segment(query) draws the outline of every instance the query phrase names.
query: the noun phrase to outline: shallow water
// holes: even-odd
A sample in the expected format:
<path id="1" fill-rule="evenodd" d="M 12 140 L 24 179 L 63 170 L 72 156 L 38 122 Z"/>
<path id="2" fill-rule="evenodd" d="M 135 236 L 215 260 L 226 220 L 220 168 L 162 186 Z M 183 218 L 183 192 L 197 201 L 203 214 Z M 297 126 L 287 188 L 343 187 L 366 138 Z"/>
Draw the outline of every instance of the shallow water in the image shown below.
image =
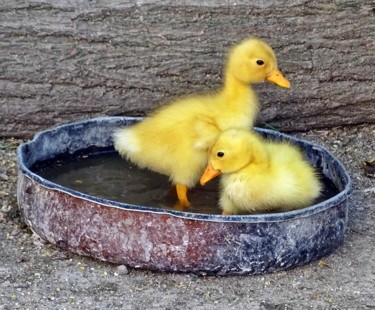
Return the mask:
<path id="1" fill-rule="evenodd" d="M 177 203 L 177 197 L 167 177 L 138 167 L 123 159 L 112 148 L 106 149 L 100 149 L 92 148 L 73 155 L 63 155 L 51 160 L 36 163 L 31 170 L 46 179 L 70 189 L 94 196 L 129 204 L 168 209 L 181 210 Z M 218 197 L 218 177 L 203 187 L 198 185 L 187 193 L 192 206 L 184 211 L 209 214 L 218 214 L 222 213 L 217 205 Z M 339 192 L 330 180 L 321 175 L 324 186 L 324 190 L 317 202 L 325 200 L 335 195 Z"/>

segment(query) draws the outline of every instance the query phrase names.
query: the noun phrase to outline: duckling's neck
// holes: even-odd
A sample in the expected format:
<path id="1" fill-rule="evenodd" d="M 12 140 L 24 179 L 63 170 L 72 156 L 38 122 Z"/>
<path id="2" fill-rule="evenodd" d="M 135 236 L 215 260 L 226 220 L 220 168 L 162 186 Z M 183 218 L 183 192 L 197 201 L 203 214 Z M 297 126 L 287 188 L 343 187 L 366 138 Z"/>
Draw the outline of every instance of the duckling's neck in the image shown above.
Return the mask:
<path id="1" fill-rule="evenodd" d="M 264 139 L 259 138 L 258 140 L 254 141 L 250 148 L 249 153 L 250 151 L 253 155 L 249 165 L 255 165 L 258 167 L 262 166 L 265 170 L 270 164 L 270 155 L 268 150 L 265 144 L 266 142 L 262 140 Z"/>
<path id="2" fill-rule="evenodd" d="M 229 72 L 226 75 L 223 88 L 222 93 L 226 99 L 227 100 L 231 102 L 244 103 L 248 104 L 248 100 L 243 100 L 249 98 L 249 100 L 256 98 L 253 90 L 250 85 L 241 81 L 236 78 Z"/>
<path id="3" fill-rule="evenodd" d="M 220 114 L 217 118 L 217 125 L 222 131 L 232 127 L 243 128 L 248 128 L 253 126 L 255 120 L 259 110 L 257 98 L 255 93 L 249 85 L 241 82 L 233 77 L 234 76 L 230 74 L 226 76 L 224 85 L 219 95 L 220 100 L 215 103 L 219 105 L 217 110 Z M 226 111 L 223 115 L 222 111 Z"/>

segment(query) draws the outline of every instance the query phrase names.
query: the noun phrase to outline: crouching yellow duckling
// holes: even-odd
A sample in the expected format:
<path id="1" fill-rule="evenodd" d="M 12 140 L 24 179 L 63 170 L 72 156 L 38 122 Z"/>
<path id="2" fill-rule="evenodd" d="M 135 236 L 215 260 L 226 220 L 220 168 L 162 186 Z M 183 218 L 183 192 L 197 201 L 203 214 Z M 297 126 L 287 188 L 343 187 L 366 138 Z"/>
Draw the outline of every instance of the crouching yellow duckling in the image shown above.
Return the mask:
<path id="1" fill-rule="evenodd" d="M 201 184 L 205 185 L 211 179 L 222 173 L 219 205 L 223 210 L 223 215 L 235 214 L 241 211 L 255 212 L 274 211 L 285 211 L 297 209 L 309 206 L 319 195 L 322 187 L 315 170 L 304 158 L 298 148 L 287 142 L 275 142 L 267 141 L 254 132 L 240 129 L 230 129 L 221 133 L 211 147 L 209 153 L 209 163 L 200 180 Z"/>
<path id="2" fill-rule="evenodd" d="M 129 127 L 118 130 L 114 135 L 114 147 L 120 154 L 141 167 L 148 168 L 159 173 L 169 176 L 172 183 L 176 185 L 178 199 L 182 206 L 188 206 L 187 190 L 198 182 L 201 174 L 207 162 L 208 149 L 219 132 L 234 126 L 244 128 L 252 127 L 258 111 L 258 103 L 254 91 L 250 88 L 250 84 L 269 81 L 283 87 L 290 88 L 290 83 L 277 68 L 276 56 L 270 46 L 261 40 L 252 38 L 244 41 L 232 49 L 229 55 L 226 67 L 223 88 L 215 93 L 193 96 L 175 101 L 159 109 L 152 115 L 141 122 Z"/>

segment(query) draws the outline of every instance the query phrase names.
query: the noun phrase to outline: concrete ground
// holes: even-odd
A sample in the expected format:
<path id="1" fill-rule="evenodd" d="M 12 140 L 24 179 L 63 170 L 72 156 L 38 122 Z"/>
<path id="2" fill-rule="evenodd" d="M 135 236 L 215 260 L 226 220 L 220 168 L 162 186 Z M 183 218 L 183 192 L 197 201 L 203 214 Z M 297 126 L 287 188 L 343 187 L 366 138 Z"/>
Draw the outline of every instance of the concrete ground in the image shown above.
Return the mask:
<path id="1" fill-rule="evenodd" d="M 335 252 L 321 260 L 291 270 L 269 274 L 250 276 L 207 277 L 188 274 L 173 274 L 132 269 L 75 255 L 43 242 L 24 225 L 17 209 L 16 194 L 17 169 L 15 159 L 15 149 L 21 141 L 10 139 L 0 139 L 0 309 L 216 309 L 375 309 L 375 178 L 366 177 L 361 166 L 362 161 L 375 157 L 375 124 L 320 130 L 291 134 L 325 146 L 335 154 L 344 164 L 352 177 L 353 189 L 349 209 L 349 225 L 344 242 Z"/>

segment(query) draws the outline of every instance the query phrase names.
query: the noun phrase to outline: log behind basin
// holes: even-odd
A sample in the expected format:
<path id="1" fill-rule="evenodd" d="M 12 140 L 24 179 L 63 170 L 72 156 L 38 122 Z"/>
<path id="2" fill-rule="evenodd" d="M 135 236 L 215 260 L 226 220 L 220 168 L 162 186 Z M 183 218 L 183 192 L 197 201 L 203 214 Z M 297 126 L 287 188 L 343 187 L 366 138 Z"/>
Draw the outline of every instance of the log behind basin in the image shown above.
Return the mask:
<path id="1" fill-rule="evenodd" d="M 245 37 L 256 35 L 268 41 L 277 53 L 280 68 L 292 83 L 292 90 L 281 89 L 267 83 L 256 87 L 262 103 L 262 111 L 259 120 L 284 130 L 302 130 L 375 121 L 373 109 L 375 95 L 374 80 L 375 62 L 374 55 L 374 7 L 371 0 L 357 1 L 280 1 L 241 1 L 236 0 L 216 1 L 211 0 L 161 1 L 56 1 L 50 0 L 38 1 L 4 0 L 0 9 L 0 136 L 30 137 L 36 132 L 58 124 L 99 115 L 141 115 L 177 96 L 214 89 L 220 86 L 223 62 L 229 47 Z"/>

